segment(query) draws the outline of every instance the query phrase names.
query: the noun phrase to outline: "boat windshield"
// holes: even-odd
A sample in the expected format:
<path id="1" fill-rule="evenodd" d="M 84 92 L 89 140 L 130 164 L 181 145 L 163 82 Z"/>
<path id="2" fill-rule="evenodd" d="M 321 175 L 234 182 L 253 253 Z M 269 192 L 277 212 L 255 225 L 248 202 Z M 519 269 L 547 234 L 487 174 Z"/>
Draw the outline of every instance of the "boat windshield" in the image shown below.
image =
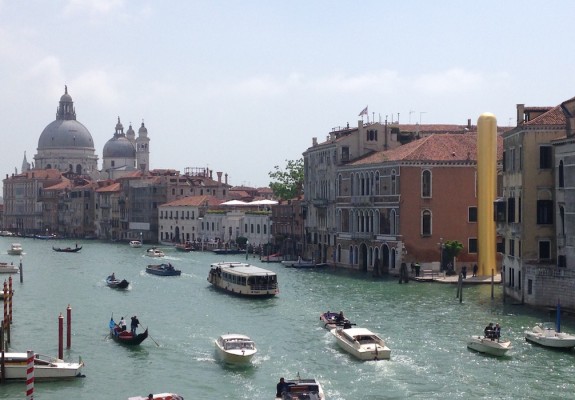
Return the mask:
<path id="1" fill-rule="evenodd" d="M 253 350 L 255 346 L 254 347 L 254 342 L 250 341 L 240 340 L 229 340 L 224 342 L 224 349 L 227 350 Z"/>

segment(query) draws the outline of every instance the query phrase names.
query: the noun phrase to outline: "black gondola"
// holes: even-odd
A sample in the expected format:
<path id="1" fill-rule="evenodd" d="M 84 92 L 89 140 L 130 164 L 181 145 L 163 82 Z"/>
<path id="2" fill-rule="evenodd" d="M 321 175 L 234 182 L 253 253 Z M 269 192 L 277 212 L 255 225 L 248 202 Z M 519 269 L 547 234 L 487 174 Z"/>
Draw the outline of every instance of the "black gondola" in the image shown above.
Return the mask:
<path id="1" fill-rule="evenodd" d="M 78 247 L 77 245 L 75 248 L 67 247 L 66 248 L 52 247 L 53 250 L 57 252 L 63 252 L 74 253 L 79 252 L 82 248 L 82 246 Z"/>
<path id="2" fill-rule="evenodd" d="M 112 276 L 108 276 L 106 279 L 106 283 L 110 288 L 121 289 L 125 289 L 129 286 L 129 282 L 128 281 L 124 279 L 120 280 Z"/>
<path id="3" fill-rule="evenodd" d="M 110 332 L 110 337 L 115 341 L 122 344 L 127 345 L 138 345 L 142 343 L 148 336 L 148 328 L 142 333 L 134 335 L 130 332 L 122 329 L 111 319 L 109 324 Z"/>

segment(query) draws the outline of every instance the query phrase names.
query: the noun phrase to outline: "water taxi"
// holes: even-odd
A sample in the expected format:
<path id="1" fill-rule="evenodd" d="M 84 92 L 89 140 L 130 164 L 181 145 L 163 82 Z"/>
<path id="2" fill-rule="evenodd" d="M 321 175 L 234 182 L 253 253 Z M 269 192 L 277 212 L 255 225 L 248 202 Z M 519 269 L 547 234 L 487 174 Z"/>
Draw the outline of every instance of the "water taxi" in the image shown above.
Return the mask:
<path id="1" fill-rule="evenodd" d="M 132 240 L 129 242 L 129 246 L 133 248 L 141 248 L 143 244 L 142 243 L 140 240 Z"/>
<path id="2" fill-rule="evenodd" d="M 82 376 L 81 371 L 84 365 L 82 361 L 76 363 L 63 361 L 63 360 L 48 356 L 39 354 L 34 354 L 34 380 L 52 380 L 72 378 Z M 28 357 L 26 352 L 6 352 L 4 355 L 4 362 L 6 374 L 6 379 L 11 380 L 25 380 L 27 377 L 27 363 Z"/>
<path id="3" fill-rule="evenodd" d="M 319 381 L 314 378 L 300 378 L 298 372 L 298 377 L 295 379 L 286 379 L 276 386 L 278 392 L 281 391 L 281 393 L 276 393 L 275 399 L 278 400 L 288 399 L 297 400 L 301 399 L 302 400 L 325 400 L 325 395 L 322 387 Z"/>
<path id="4" fill-rule="evenodd" d="M 247 263 L 237 262 L 220 262 L 211 264 L 207 280 L 215 287 L 233 294 L 251 297 L 272 297 L 279 293 L 276 273 Z"/>
<path id="5" fill-rule="evenodd" d="M 257 351 L 255 344 L 248 336 L 240 334 L 226 334 L 220 336 L 215 342 L 216 348 L 221 359 L 229 363 L 249 363 Z"/>
<path id="6" fill-rule="evenodd" d="M 467 347 L 470 349 L 478 352 L 500 357 L 506 355 L 508 351 L 513 348 L 509 340 L 500 340 L 495 338 L 491 338 L 483 336 L 473 336 L 468 339 L 467 343 Z"/>
<path id="7" fill-rule="evenodd" d="M 23 253 L 23 249 L 21 244 L 19 243 L 12 243 L 10 248 L 6 252 L 10 255 L 20 255 Z"/>
<path id="8" fill-rule="evenodd" d="M 391 351 L 386 345 L 383 339 L 382 339 L 366 328 L 337 328 L 330 331 L 336 338 L 338 345 L 344 350 L 361 360 L 386 360 L 390 359 Z"/>

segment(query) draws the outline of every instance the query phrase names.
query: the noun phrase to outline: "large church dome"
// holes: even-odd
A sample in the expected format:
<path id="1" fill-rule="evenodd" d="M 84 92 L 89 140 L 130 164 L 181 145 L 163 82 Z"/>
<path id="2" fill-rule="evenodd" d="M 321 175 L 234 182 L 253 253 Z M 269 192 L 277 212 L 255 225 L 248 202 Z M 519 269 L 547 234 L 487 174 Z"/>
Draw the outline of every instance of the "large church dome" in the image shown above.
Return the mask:
<path id="1" fill-rule="evenodd" d="M 72 99 L 68 93 L 66 86 L 65 94 L 61 96 L 58 110 L 56 120 L 47 125 L 40 136 L 38 143 L 38 150 L 44 150 L 57 148 L 60 149 L 74 149 L 81 148 L 94 149 L 94 145 L 92 137 L 89 131 L 84 125 L 77 121 Z"/>
<path id="2" fill-rule="evenodd" d="M 103 149 L 103 158 L 136 158 L 136 150 L 133 144 L 124 136 L 115 136 L 106 143 Z"/>

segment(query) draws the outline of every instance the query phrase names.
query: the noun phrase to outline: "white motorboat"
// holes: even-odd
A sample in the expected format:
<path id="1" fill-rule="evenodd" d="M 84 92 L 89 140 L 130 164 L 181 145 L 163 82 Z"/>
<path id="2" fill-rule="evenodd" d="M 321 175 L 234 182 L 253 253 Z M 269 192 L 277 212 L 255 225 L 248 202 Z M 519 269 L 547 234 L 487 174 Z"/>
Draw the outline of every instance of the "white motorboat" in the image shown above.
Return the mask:
<path id="1" fill-rule="evenodd" d="M 316 266 L 316 263 L 312 260 L 305 260 L 300 257 L 296 260 L 287 260 L 281 261 L 281 264 L 289 268 L 312 268 Z"/>
<path id="2" fill-rule="evenodd" d="M 0 273 L 19 273 L 19 267 L 12 264 L 4 263 L 6 262 L 0 262 Z"/>
<path id="3" fill-rule="evenodd" d="M 338 345 L 344 350 L 361 360 L 373 360 L 390 359 L 391 351 L 386 345 L 383 339 L 382 339 L 368 329 L 364 328 L 337 328 L 330 331 L 336 338 Z"/>
<path id="4" fill-rule="evenodd" d="M 257 351 L 255 344 L 248 336 L 239 334 L 226 334 L 220 336 L 215 342 L 216 348 L 220 357 L 226 362 L 233 363 L 249 363 Z"/>
<path id="5" fill-rule="evenodd" d="M 19 243 L 12 243 L 10 248 L 6 252 L 10 255 L 20 255 L 23 253 L 23 249 L 21 244 Z"/>
<path id="6" fill-rule="evenodd" d="M 284 256 L 279 253 L 274 253 L 276 254 L 264 255 L 260 256 L 260 261 L 263 262 L 280 262 L 284 260 Z"/>
<path id="7" fill-rule="evenodd" d="M 141 248 L 142 246 L 142 242 L 139 240 L 132 240 L 129 242 L 129 246 L 133 248 Z"/>
<path id="8" fill-rule="evenodd" d="M 165 256 L 164 252 L 156 248 L 151 248 L 146 251 L 146 255 L 150 257 L 163 257 Z"/>
<path id="9" fill-rule="evenodd" d="M 502 340 L 494 338 L 488 338 L 484 336 L 472 336 L 467 342 L 467 346 L 468 348 L 481 353 L 484 353 L 496 356 L 504 356 L 512 347 L 510 340 Z"/>
<path id="10" fill-rule="evenodd" d="M 303 379 L 298 377 L 295 379 L 285 379 L 284 390 L 279 398 L 277 392 L 276 395 L 275 400 L 282 400 L 286 399 L 295 400 L 325 400 L 325 395 L 322 387 L 319 381 L 313 378 L 305 378 Z"/>
<path id="11" fill-rule="evenodd" d="M 575 347 L 575 336 L 564 332 L 557 332 L 553 324 L 551 323 L 545 323 L 537 325 L 530 330 L 524 332 L 526 340 L 546 347 L 569 349 Z"/>
<path id="12" fill-rule="evenodd" d="M 81 371 L 84 364 L 81 360 L 78 363 L 66 362 L 60 359 L 38 354 L 34 355 L 34 380 L 52 380 L 72 378 L 82 376 Z M 18 353 L 7 352 L 4 356 L 5 369 L 6 373 L 6 379 L 13 380 L 26 380 L 27 374 L 27 353 L 23 352 Z"/>

